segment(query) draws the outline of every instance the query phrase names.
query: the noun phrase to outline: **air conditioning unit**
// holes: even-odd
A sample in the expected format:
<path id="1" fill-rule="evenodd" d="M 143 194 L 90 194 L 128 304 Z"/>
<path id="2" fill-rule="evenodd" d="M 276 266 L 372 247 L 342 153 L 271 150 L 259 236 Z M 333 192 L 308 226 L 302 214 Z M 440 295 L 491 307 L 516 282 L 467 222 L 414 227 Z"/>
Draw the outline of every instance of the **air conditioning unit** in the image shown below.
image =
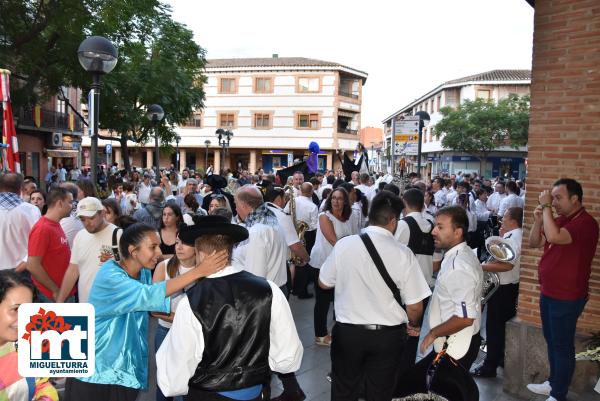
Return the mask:
<path id="1" fill-rule="evenodd" d="M 52 146 L 55 147 L 62 147 L 63 145 L 63 134 L 59 132 L 56 132 L 52 134 Z"/>

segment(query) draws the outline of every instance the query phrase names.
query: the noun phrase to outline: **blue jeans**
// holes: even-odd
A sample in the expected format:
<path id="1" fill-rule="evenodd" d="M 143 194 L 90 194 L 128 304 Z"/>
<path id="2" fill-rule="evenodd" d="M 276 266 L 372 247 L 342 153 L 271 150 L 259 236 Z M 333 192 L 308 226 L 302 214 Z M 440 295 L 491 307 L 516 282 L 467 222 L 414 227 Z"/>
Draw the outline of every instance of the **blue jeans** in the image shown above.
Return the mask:
<path id="1" fill-rule="evenodd" d="M 549 380 L 552 390 L 550 395 L 560 401 L 565 401 L 570 383 L 575 369 L 575 349 L 574 344 L 577 321 L 582 312 L 587 301 L 587 298 L 570 301 L 557 300 L 541 294 L 540 303 L 540 310 L 544 337 L 547 343 L 549 364 L 550 364 L 550 375 Z"/>
<path id="2" fill-rule="evenodd" d="M 157 327 L 155 337 L 155 352 L 157 351 L 164 340 L 169 331 L 169 329 L 158 324 L 157 323 Z M 157 384 L 156 393 L 156 401 L 181 401 L 182 397 L 179 396 L 175 397 L 165 397 L 160 389 Z"/>

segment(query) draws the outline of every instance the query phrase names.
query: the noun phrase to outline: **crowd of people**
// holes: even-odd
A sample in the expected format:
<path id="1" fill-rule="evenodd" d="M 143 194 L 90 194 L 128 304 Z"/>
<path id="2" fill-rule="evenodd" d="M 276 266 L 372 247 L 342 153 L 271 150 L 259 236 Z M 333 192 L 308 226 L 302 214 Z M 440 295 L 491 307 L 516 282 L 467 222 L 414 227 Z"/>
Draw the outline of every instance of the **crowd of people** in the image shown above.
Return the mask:
<path id="1" fill-rule="evenodd" d="M 51 170 L 43 192 L 36 180 L 11 173 L 0 175 L 0 311 L 12 310 L 13 322 L 0 312 L 0 355 L 15 353 L 17 307 L 35 298 L 39 302 L 90 302 L 96 309 L 96 367 L 92 377 L 66 379 L 65 400 L 135 400 L 140 390 L 148 388 L 149 318 L 158 319 L 155 341 L 157 376 L 156 400 L 270 400 L 271 374 L 276 374 L 284 389 L 276 401 L 301 401 L 306 397 L 296 378 L 304 353 L 288 303 L 290 295 L 314 304 L 314 343 L 331 349 L 331 400 L 385 400 L 433 390 L 441 395 L 460 394 L 460 400 L 478 400 L 477 388 L 470 376 L 450 382 L 426 379 L 444 356 L 476 377 L 495 377 L 504 360 L 505 323 L 516 315 L 525 190 L 523 181 L 497 178 L 493 180 L 473 174 L 442 175 L 423 181 L 413 172 L 400 182 L 387 175 L 353 171 L 348 176 L 329 170 L 307 178 L 299 170 L 285 180 L 262 171 L 202 175 L 186 168 L 180 173 L 172 166 L 156 175 L 153 171 L 103 170 L 99 187 L 90 182 L 88 172 Z M 530 386 L 532 391 L 549 396 L 548 401 L 564 401 L 573 371 L 572 345 L 577 320 L 585 304 L 591 263 L 598 238 L 598 225 L 582 206 L 583 191 L 576 181 L 564 178 L 540 195 L 528 244 L 545 247 L 540 266 L 542 320 L 550 362 L 550 377 L 546 383 Z M 488 259 L 486 239 L 499 235 L 516 255 L 509 261 Z M 485 305 L 481 305 L 486 273 L 498 275 L 498 287 Z M 10 400 L 29 400 L 34 392 L 16 391 L 16 385 L 0 387 Z M 39 393 L 53 401 L 57 397 L 48 380 L 38 380 Z M 576 258 L 578 273 L 573 276 L 563 265 L 564 258 Z M 488 349 L 482 365 L 472 366 L 484 341 Z M 333 303 L 334 322 L 328 318 Z"/>

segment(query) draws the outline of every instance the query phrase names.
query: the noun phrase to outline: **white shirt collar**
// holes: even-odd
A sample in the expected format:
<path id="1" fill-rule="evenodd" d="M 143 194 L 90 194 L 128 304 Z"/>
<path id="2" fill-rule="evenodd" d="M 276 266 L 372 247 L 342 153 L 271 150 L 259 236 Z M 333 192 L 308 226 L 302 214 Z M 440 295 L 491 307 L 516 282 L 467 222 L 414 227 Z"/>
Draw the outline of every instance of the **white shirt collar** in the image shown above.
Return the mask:
<path id="1" fill-rule="evenodd" d="M 237 273 L 243 270 L 240 267 L 236 266 L 228 265 L 223 269 L 211 275 L 207 276 L 207 278 L 214 278 L 221 277 Z"/>
<path id="2" fill-rule="evenodd" d="M 411 217 L 415 218 L 418 217 L 422 217 L 422 212 L 410 212 L 412 213 L 408 213 L 405 217 Z M 424 210 L 426 210 L 425 208 Z"/>
<path id="3" fill-rule="evenodd" d="M 446 254 L 450 255 L 449 254 L 455 251 L 457 252 L 468 246 L 466 242 L 467 241 L 465 241 L 458 244 L 446 251 Z"/>
<path id="4" fill-rule="evenodd" d="M 390 236 L 392 238 L 393 238 L 393 234 L 388 230 L 382 227 L 376 226 L 369 226 L 364 229 L 364 232 Z"/>
<path id="5" fill-rule="evenodd" d="M 523 229 L 519 228 L 517 228 L 505 233 L 503 237 L 504 239 L 509 238 L 514 234 L 520 233 L 518 232 Z"/>

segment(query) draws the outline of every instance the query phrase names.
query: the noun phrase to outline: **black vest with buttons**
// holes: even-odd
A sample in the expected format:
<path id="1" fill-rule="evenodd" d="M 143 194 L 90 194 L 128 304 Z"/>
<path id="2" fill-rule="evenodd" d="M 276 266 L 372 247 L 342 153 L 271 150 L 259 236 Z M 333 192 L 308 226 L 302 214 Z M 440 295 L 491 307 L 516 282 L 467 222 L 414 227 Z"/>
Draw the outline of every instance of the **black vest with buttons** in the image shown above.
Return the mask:
<path id="1" fill-rule="evenodd" d="M 187 292 L 191 308 L 202 327 L 205 346 L 202 359 L 189 383 L 190 388 L 206 391 L 230 391 L 241 389 L 268 382 L 271 374 L 268 361 L 270 342 L 270 328 L 272 293 L 271 287 L 266 280 L 244 271 L 216 278 L 203 279 Z"/>

